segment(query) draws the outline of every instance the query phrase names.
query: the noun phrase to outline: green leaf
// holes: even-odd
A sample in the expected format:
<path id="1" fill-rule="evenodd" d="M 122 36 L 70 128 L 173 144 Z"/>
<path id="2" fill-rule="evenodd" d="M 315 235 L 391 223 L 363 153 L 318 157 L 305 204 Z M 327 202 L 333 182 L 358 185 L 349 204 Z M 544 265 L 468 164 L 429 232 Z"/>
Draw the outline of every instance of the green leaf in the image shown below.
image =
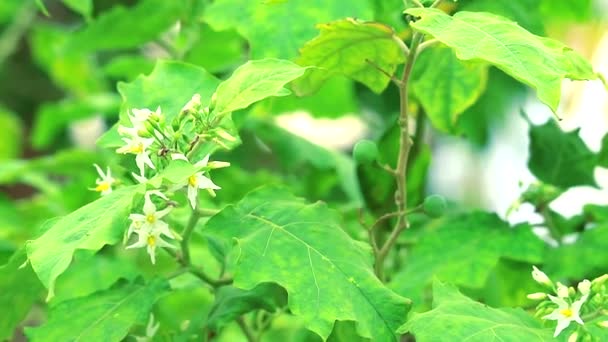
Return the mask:
<path id="1" fill-rule="evenodd" d="M 19 157 L 21 153 L 23 137 L 23 130 L 21 121 L 16 114 L 0 105 L 0 127 L 2 127 L 3 137 L 4 137 L 0 142 L 0 160 L 11 159 Z"/>
<path id="2" fill-rule="evenodd" d="M 127 81 L 131 81 L 143 74 L 148 74 L 152 72 L 154 68 L 154 61 L 140 55 L 123 55 L 112 58 L 107 64 L 103 66 L 103 71 L 106 75 L 115 79 L 126 79 Z"/>
<path id="3" fill-rule="evenodd" d="M 251 104 L 271 96 L 283 96 L 289 94 L 284 87 L 289 82 L 299 77 L 304 73 L 305 69 L 289 61 L 276 59 L 263 59 L 248 62 L 236 69 L 230 78 L 220 84 L 217 88 L 216 95 L 217 101 L 214 106 L 213 113 L 218 116 L 248 107 Z"/>
<path id="4" fill-rule="evenodd" d="M 250 290 L 244 290 L 229 286 L 219 288 L 216 294 L 214 303 L 209 313 L 207 320 L 208 325 L 212 330 L 217 330 L 244 314 L 254 310 L 262 309 L 271 312 L 286 305 L 287 297 L 285 290 L 274 284 L 270 283 L 263 283 Z"/>
<path id="5" fill-rule="evenodd" d="M 214 73 L 226 70 L 241 63 L 245 56 L 244 49 L 246 45 L 242 37 L 238 35 L 235 31 L 215 31 L 205 24 L 202 24 L 198 30 L 198 38 L 185 55 L 183 61 L 204 67 L 207 70 Z"/>
<path id="6" fill-rule="evenodd" d="M 577 54 L 560 42 L 536 36 L 530 33 L 513 22 L 499 16 L 486 13 L 464 12 L 457 12 L 453 17 L 438 9 L 422 8 L 410 8 L 405 13 L 421 18 L 411 25 L 417 30 L 430 35 L 434 37 L 446 45 L 454 49 L 457 57 L 463 60 L 482 60 L 494 65 L 513 77 L 535 89 L 540 100 L 546 104 L 555 112 L 560 100 L 562 79 L 567 78 L 578 80 L 598 78 L 593 74 L 590 64 Z"/>
<path id="7" fill-rule="evenodd" d="M 520 26 L 537 35 L 544 35 L 545 31 L 541 14 L 539 7 L 539 0 L 500 1 L 490 0 L 474 0 L 464 4 L 459 10 L 463 11 L 482 12 L 487 12 L 502 16 L 518 23 Z M 549 0 L 555 3 L 555 0 Z"/>
<path id="8" fill-rule="evenodd" d="M 542 269 L 553 278 L 558 279 L 581 279 L 595 276 L 599 276 L 606 273 L 606 266 L 608 263 L 608 255 L 605 250 L 608 250 L 608 226 L 605 222 L 593 228 L 582 232 L 576 242 L 571 244 L 564 244 L 555 249 L 551 249 L 547 255 L 546 262 Z"/>
<path id="9" fill-rule="evenodd" d="M 308 70 L 305 76 L 298 80 L 295 84 L 296 92 L 303 94 L 315 92 L 332 74 L 342 74 L 362 83 L 378 94 L 382 92 L 390 82 L 390 78 L 377 69 L 378 68 L 393 76 L 398 64 L 403 63 L 404 55 L 396 40 L 395 34 L 392 28 L 383 24 L 372 22 L 364 22 L 349 18 L 328 23 L 316 25 L 320 32 L 317 37 L 307 43 L 301 50 L 301 55 L 296 62 L 301 65 L 318 67 Z"/>
<path id="10" fill-rule="evenodd" d="M 31 267 L 27 262 L 27 256 L 25 252 L 25 248 L 21 248 L 12 256 L 8 263 L 0 268 L 0 300 L 0 306 L 7 309 L 4 311 L 0 320 L 0 340 L 11 340 L 15 327 L 26 317 L 32 306 L 39 298 L 42 293 L 43 288 Z"/>
<path id="11" fill-rule="evenodd" d="M 455 287 L 435 281 L 433 285 L 433 310 L 425 313 L 415 315 L 404 325 L 398 331 L 402 333 L 409 332 L 413 333 L 418 342 L 443 340 L 448 341 L 488 341 L 492 340 L 509 341 L 554 341 L 551 330 L 542 328 L 541 323 L 521 309 L 495 309 L 474 301 L 458 292 Z"/>
<path id="12" fill-rule="evenodd" d="M 597 155 L 589 150 L 579 135 L 579 129 L 569 132 L 563 132 L 555 121 L 551 119 L 541 126 L 532 126 L 530 130 L 530 154 L 528 165 L 531 172 L 542 182 L 565 188 L 581 185 L 587 185 L 596 186 L 594 175 L 594 169 L 597 163 Z"/>
<path id="13" fill-rule="evenodd" d="M 420 102 L 434 127 L 444 132 L 451 132 L 455 131 L 456 122 L 461 114 L 478 100 L 485 88 L 487 77 L 487 66 L 480 63 L 460 61 L 451 49 L 444 46 L 424 50 L 420 55 L 416 62 L 412 76 L 412 89 L 416 97 Z"/>
<path id="14" fill-rule="evenodd" d="M 33 341 L 119 341 L 126 337 L 133 325 L 137 323 L 145 323 L 153 305 L 168 289 L 167 281 L 157 279 L 145 285 L 131 284 L 92 294 L 88 296 L 63 302 L 51 308 L 48 321 L 39 327 L 26 329 L 27 336 Z"/>
<path id="15" fill-rule="evenodd" d="M 542 262 L 545 244 L 532 233 L 531 227 L 525 225 L 512 228 L 493 214 L 478 212 L 456 216 L 449 216 L 439 220 L 432 221 L 416 233 L 416 243 L 408 249 L 407 258 L 403 261 L 404 265 L 394 276 L 389 286 L 400 294 L 408 295 L 418 304 L 424 304 L 424 290 L 435 276 L 441 280 L 472 288 L 481 288 L 485 285 L 487 277 L 501 258 L 536 263 Z M 439 255 L 436 251 L 442 251 Z"/>
<path id="16" fill-rule="evenodd" d="M 367 19 L 372 17 L 372 9 L 367 0 L 351 0 L 346 7 L 342 0 L 292 0 L 270 4 L 263 1 L 237 0 L 219 0 L 214 2 L 206 9 L 203 20 L 213 28 L 220 31 L 233 28 L 250 42 L 251 58 L 255 59 L 267 57 L 291 59 L 297 56 L 298 48 L 317 34 L 314 23 L 325 22 L 350 17 Z"/>
<path id="17" fill-rule="evenodd" d="M 121 241 L 127 224 L 127 220 L 134 196 L 143 189 L 139 186 L 128 186 L 113 192 L 59 219 L 48 221 L 45 228 L 46 232 L 38 238 L 29 242 L 27 246 L 28 256 L 34 270 L 45 287 L 49 289 L 47 300 L 51 299 L 54 295 L 55 281 L 70 265 L 74 252 L 78 249 L 97 251 L 107 244 L 111 245 Z"/>
<path id="18" fill-rule="evenodd" d="M 227 246 L 235 240 L 238 257 L 235 268 L 234 286 L 245 289 L 251 289 L 263 282 L 274 282 L 287 290 L 291 312 L 302 319 L 305 325 L 326 340 L 336 320 L 348 320 L 357 322 L 358 335 L 384 341 L 395 340 L 394 331 L 404 321 L 410 302 L 387 289 L 374 275 L 371 266 L 371 254 L 368 247 L 350 238 L 340 227 L 336 215 L 321 203 L 309 205 L 279 188 L 269 187 L 252 192 L 236 205 L 228 207 L 208 221 L 204 234 L 222 240 Z"/>
<path id="19" fill-rule="evenodd" d="M 74 33 L 69 43 L 69 49 L 85 51 L 123 49 L 135 47 L 159 37 L 161 33 L 167 30 L 177 22 L 183 10 L 183 3 L 179 1 L 151 0 L 144 0 L 139 2 L 134 6 L 128 9 L 121 6 L 116 6 L 107 11 L 103 12 L 81 30 Z"/>
<path id="20" fill-rule="evenodd" d="M 63 2 L 66 6 L 82 15 L 84 17 L 88 19 L 90 19 L 92 14 L 93 8 L 93 0 L 63 0 Z"/>
<path id="21" fill-rule="evenodd" d="M 601 147 L 601 148 L 599 152 L 598 159 L 598 166 L 606 168 L 608 168 L 608 134 L 605 134 L 602 140 Z"/>

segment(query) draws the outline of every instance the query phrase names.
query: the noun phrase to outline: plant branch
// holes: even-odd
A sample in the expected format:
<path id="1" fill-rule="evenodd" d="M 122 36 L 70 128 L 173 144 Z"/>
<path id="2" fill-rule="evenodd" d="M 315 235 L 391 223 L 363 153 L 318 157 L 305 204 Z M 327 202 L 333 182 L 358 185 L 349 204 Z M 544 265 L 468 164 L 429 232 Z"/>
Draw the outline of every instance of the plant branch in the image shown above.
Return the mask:
<path id="1" fill-rule="evenodd" d="M 418 7 L 424 8 L 424 5 L 418 0 L 411 0 L 411 2 L 415 4 Z"/>
<path id="2" fill-rule="evenodd" d="M 182 233 L 182 240 L 180 244 L 182 252 L 182 258 L 184 263 L 189 266 L 191 265 L 189 246 L 191 236 L 193 231 L 201 216 L 197 210 L 193 209 L 186 227 Z"/>
<path id="3" fill-rule="evenodd" d="M 418 48 L 417 53 L 419 54 L 426 49 L 439 43 L 441 42 L 437 39 L 433 38 L 426 41 L 422 42 Z"/>
<path id="4" fill-rule="evenodd" d="M 443 1 L 444 0 L 435 0 L 435 2 L 429 7 L 431 8 L 435 8 L 439 6 Z"/>
<path id="5" fill-rule="evenodd" d="M 256 342 L 257 340 L 251 328 L 247 325 L 242 316 L 236 320 L 236 321 L 246 338 L 247 338 L 248 342 Z"/>
<path id="6" fill-rule="evenodd" d="M 384 261 L 388 253 L 396 241 L 400 233 L 409 226 L 406 217 L 407 195 L 406 183 L 407 171 L 407 163 L 412 142 L 409 133 L 409 108 L 408 85 L 417 54 L 416 52 L 424 36 L 417 31 L 413 36 L 412 41 L 403 71 L 399 88 L 400 107 L 399 124 L 400 127 L 399 152 L 397 163 L 395 170 L 395 179 L 397 186 L 397 190 L 395 194 L 395 200 L 397 216 L 397 221 L 388 239 L 380 249 L 376 257 L 375 270 L 377 275 L 381 280 L 383 277 L 383 267 Z"/>

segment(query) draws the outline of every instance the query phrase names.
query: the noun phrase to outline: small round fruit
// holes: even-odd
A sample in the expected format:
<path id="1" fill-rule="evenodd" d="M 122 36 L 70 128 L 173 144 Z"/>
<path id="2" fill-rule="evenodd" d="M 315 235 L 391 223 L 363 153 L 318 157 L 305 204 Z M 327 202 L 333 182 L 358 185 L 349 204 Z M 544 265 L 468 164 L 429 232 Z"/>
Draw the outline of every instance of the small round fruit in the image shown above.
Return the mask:
<path id="1" fill-rule="evenodd" d="M 439 195 L 432 195 L 425 198 L 423 205 L 423 209 L 426 214 L 430 217 L 435 218 L 439 217 L 443 215 L 445 211 L 447 206 L 446 201 L 444 197 Z"/>
<path id="2" fill-rule="evenodd" d="M 354 147 L 353 152 L 353 156 L 356 162 L 360 164 L 366 164 L 375 161 L 378 155 L 378 149 L 376 143 L 370 140 L 359 140 Z"/>

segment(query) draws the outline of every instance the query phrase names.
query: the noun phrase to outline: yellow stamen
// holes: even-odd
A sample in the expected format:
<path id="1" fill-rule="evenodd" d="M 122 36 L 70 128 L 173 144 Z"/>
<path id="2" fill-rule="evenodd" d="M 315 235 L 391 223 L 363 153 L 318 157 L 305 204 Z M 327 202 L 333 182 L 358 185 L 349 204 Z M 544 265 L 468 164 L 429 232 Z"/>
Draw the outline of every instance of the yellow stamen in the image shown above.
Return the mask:
<path id="1" fill-rule="evenodd" d="M 566 308 L 559 311 L 564 317 L 569 318 L 573 316 L 573 313 L 571 309 L 570 308 Z"/>
<path id="2" fill-rule="evenodd" d="M 134 154 L 138 154 L 143 152 L 144 148 L 143 143 L 138 143 L 138 144 L 131 147 L 130 152 Z"/>
<path id="3" fill-rule="evenodd" d="M 193 187 L 196 187 L 197 185 L 197 179 L 195 175 L 193 175 L 188 178 L 188 184 Z"/>
<path id="4" fill-rule="evenodd" d="M 157 239 L 152 235 L 149 235 L 147 239 L 147 242 L 149 246 L 154 247 L 156 242 L 155 240 Z"/>
<path id="5" fill-rule="evenodd" d="M 151 224 L 155 223 L 156 219 L 155 215 L 153 214 L 148 214 L 146 217 L 146 221 L 150 224 Z"/>
<path id="6" fill-rule="evenodd" d="M 110 189 L 110 184 L 106 182 L 102 182 L 96 186 L 95 191 L 100 192 L 106 191 Z"/>

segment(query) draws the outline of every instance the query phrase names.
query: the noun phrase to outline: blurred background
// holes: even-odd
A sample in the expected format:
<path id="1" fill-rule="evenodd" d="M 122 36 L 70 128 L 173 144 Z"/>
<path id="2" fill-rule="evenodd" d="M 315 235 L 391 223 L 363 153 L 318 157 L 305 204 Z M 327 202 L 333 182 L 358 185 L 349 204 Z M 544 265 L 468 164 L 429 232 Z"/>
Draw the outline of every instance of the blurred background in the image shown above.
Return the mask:
<path id="1" fill-rule="evenodd" d="M 172 58 L 196 64 L 223 78 L 252 55 L 249 46 L 238 29 L 208 24 L 204 19 L 204 8 L 213 1 L 192 1 L 189 13 L 167 14 L 172 2 L 121 0 L 69 1 L 51 0 L 43 1 L 48 14 L 43 13 L 33 0 L 0 0 L 0 7 L 0 212 L 0 250 L 4 258 L 33 233 L 22 227 L 37 227 L 41 220 L 68 212 L 97 197 L 86 189 L 87 184 L 93 184 L 96 176 L 91 163 L 109 158 L 95 148 L 95 140 L 117 120 L 121 100 L 117 90 L 117 83 L 133 81 L 138 75 L 150 73 L 157 59 Z M 471 207 L 489 209 L 504 217 L 523 189 L 535 180 L 528 170 L 528 119 L 537 125 L 553 118 L 551 111 L 536 99 L 534 93 L 497 70 L 490 69 L 486 90 L 475 104 L 462 113 L 456 127 L 448 133 L 436 131 L 428 123 L 420 122 L 432 152 L 428 178 L 424 179 L 426 193 L 438 193 Z M 348 80 L 336 77 L 311 98 L 298 99 L 294 97 L 266 101 L 252 109 L 253 115 L 272 119 L 287 131 L 340 154 L 349 155 L 353 144 L 363 138 L 379 139 L 394 122 L 398 107 L 395 89 L 390 88 L 379 96 Z M 608 76 L 608 0 L 518 1 L 496 1 L 464 0 L 444 5 L 446 10 L 489 10 L 511 18 L 535 34 L 546 35 L 564 42 L 590 60 L 597 71 Z M 580 135 L 592 151 L 599 151 L 602 138 L 608 130 L 608 106 L 606 90 L 600 81 L 563 83 L 562 99 L 558 113 L 560 126 L 567 131 L 580 128 Z M 594 173 L 599 187 L 577 187 L 568 191 L 552 204 L 552 208 L 566 216 L 577 214 L 585 203 L 608 204 L 608 171 L 598 168 Z M 400 14 L 401 1 L 371 1 L 376 9 L 376 19 L 391 23 L 407 40 L 408 30 Z M 508 216 L 511 222 L 536 219 L 531 206 L 523 205 Z M 136 29 L 140 38 L 133 40 L 123 33 Z M 105 20 L 105 24 L 84 28 L 89 23 L 99 23 Z M 130 17 L 133 23 L 127 24 L 119 20 Z"/>

